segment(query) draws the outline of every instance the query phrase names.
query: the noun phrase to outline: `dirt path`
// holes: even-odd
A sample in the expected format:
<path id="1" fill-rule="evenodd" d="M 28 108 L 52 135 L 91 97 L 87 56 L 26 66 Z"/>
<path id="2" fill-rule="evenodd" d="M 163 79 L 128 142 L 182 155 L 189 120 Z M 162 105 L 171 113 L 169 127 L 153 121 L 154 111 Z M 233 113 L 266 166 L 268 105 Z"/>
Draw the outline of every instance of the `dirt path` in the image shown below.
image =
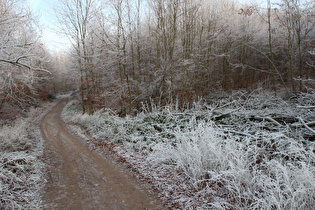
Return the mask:
<path id="1" fill-rule="evenodd" d="M 40 125 L 42 134 L 45 140 L 44 160 L 48 165 L 48 178 L 43 197 L 44 203 L 43 209 L 108 209 L 112 210 L 117 209 L 162 209 L 156 205 L 159 203 L 154 199 L 148 196 L 149 193 L 139 187 L 134 179 L 93 151 L 87 148 L 86 145 L 66 130 L 65 126 L 60 117 L 62 110 L 66 104 L 66 101 L 61 101 L 46 115 L 43 118 Z"/>

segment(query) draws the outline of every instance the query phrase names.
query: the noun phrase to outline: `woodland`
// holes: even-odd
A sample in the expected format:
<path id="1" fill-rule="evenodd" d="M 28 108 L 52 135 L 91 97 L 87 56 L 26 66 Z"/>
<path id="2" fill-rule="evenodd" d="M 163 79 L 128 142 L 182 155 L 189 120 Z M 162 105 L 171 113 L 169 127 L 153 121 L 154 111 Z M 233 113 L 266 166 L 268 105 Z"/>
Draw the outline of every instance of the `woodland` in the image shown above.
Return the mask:
<path id="1" fill-rule="evenodd" d="M 282 0 L 276 4 L 266 0 L 266 8 L 251 4 L 241 4 L 232 0 L 163 0 L 155 1 L 145 0 L 121 1 L 82 0 L 60 1 L 55 8 L 57 29 L 71 40 L 72 46 L 67 53 L 58 53 L 48 52 L 41 41 L 40 26 L 35 17 L 20 0 L 2 0 L 1 5 L 1 45 L 0 52 L 1 78 L 0 107 L 3 111 L 6 105 L 13 104 L 23 107 L 38 98 L 45 98 L 57 93 L 76 90 L 82 103 L 83 112 L 92 113 L 101 108 L 112 108 L 120 112 L 122 116 L 133 113 L 141 107 L 141 102 L 153 100 L 166 104 L 178 99 L 181 104 L 190 103 L 210 94 L 223 92 L 230 93 L 236 90 L 246 90 L 250 92 L 258 88 L 268 89 L 285 97 L 289 97 L 300 92 L 307 92 L 313 90 L 315 46 L 314 13 L 314 2 L 305 0 Z"/>
<path id="2" fill-rule="evenodd" d="M 44 166 L 39 158 L 43 152 L 43 143 L 38 126 L 40 116 L 57 95 L 68 94 L 72 99 L 63 112 L 63 118 L 78 135 L 83 136 L 90 147 L 98 151 L 106 148 L 116 155 L 143 179 L 152 184 L 165 205 L 170 208 L 196 209 L 315 209 L 315 199 L 314 113 L 315 105 L 315 2 L 311 0 L 280 0 L 275 2 L 268 0 L 262 5 L 251 3 L 243 4 L 234 0 L 61 0 L 54 6 L 55 30 L 69 39 L 71 46 L 66 52 L 50 52 L 42 40 L 41 26 L 36 15 L 27 6 L 25 0 L 0 0 L 0 209 L 41 207 L 40 190 L 44 183 Z"/>
<path id="3" fill-rule="evenodd" d="M 307 91 L 311 88 L 314 69 L 314 2 L 300 1 L 283 1 L 275 6 L 268 1 L 268 8 L 261 8 L 250 5 L 241 5 L 231 0 L 215 1 L 186 0 L 158 1 L 131 1 L 66 1 L 57 9 L 62 31 L 73 39 L 73 50 L 69 60 L 70 69 L 75 69 L 78 73 L 79 93 L 81 98 L 83 111 L 91 114 L 100 107 L 107 107 L 118 109 L 122 116 L 129 114 L 138 109 L 141 102 L 153 99 L 166 105 L 178 97 L 182 104 L 192 102 L 213 92 L 230 92 L 234 90 L 245 89 L 249 91 L 259 88 L 270 89 L 276 93 L 284 91 L 287 96 L 302 91 Z"/>

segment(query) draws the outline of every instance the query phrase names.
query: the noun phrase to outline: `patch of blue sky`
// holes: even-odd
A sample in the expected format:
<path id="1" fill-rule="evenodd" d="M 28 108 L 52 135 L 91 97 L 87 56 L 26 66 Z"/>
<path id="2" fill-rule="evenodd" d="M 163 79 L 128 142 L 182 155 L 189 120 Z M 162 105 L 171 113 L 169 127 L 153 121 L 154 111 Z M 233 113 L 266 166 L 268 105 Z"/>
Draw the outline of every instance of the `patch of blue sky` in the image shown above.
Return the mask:
<path id="1" fill-rule="evenodd" d="M 58 0 L 27 0 L 27 3 L 32 11 L 39 17 L 39 22 L 41 26 L 42 32 L 42 41 L 45 45 L 50 51 L 55 52 L 65 51 L 69 49 L 70 43 L 68 40 L 68 38 L 61 33 L 57 31 L 56 26 L 58 25 L 58 21 L 55 15 L 54 8 L 58 3 Z"/>

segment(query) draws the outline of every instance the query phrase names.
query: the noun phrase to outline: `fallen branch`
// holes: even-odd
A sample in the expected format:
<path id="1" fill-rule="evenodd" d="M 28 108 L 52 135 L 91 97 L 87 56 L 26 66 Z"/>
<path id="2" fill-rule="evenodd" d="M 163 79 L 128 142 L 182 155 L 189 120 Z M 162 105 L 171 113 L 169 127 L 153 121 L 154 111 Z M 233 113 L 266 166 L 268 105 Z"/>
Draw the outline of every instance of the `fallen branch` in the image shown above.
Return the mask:
<path id="1" fill-rule="evenodd" d="M 279 122 L 274 119 L 270 117 L 266 117 L 254 116 L 254 119 L 262 121 L 265 120 L 272 123 L 273 125 L 281 127 L 282 126 Z"/>
<path id="2" fill-rule="evenodd" d="M 290 126 L 291 128 L 304 127 L 304 124 L 291 124 Z M 308 126 L 315 126 L 315 121 L 306 123 L 304 123 Z"/>
<path id="3" fill-rule="evenodd" d="M 304 109 L 315 109 L 315 106 L 297 106 L 297 108 Z"/>
<path id="4" fill-rule="evenodd" d="M 310 126 L 315 126 L 315 121 L 307 123 L 301 118 L 299 116 L 298 118 L 302 124 L 294 124 L 290 125 L 291 128 L 304 127 L 310 131 L 314 133 L 315 133 L 315 129 L 314 131 L 311 127 L 310 129 Z"/>
<path id="5" fill-rule="evenodd" d="M 223 129 L 224 132 L 237 134 L 242 136 L 246 136 L 251 138 L 255 138 L 256 137 L 250 134 L 238 131 L 233 130 L 229 130 Z"/>
<path id="6" fill-rule="evenodd" d="M 235 109 L 230 111 L 226 113 L 221 114 L 213 117 L 212 119 L 215 120 L 219 120 L 226 117 L 230 116 L 232 113 L 237 111 L 241 109 L 242 108 L 237 108 L 239 109 Z"/>

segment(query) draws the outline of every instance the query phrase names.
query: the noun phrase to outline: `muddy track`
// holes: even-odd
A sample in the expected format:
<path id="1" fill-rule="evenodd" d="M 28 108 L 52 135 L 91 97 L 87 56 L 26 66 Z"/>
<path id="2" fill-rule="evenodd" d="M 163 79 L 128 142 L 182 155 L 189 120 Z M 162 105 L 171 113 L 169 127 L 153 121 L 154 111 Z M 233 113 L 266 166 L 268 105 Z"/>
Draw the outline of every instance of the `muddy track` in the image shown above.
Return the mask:
<path id="1" fill-rule="evenodd" d="M 65 125 L 61 120 L 60 115 L 67 101 L 63 100 L 56 105 L 52 110 L 45 115 L 41 121 L 40 126 L 42 134 L 45 140 L 44 157 L 44 162 L 48 165 L 47 174 L 47 182 L 43 196 L 43 209 L 108 209 L 112 210 L 117 209 L 161 209 L 157 200 L 149 196 L 148 191 L 141 189 L 134 178 L 121 170 L 103 157 L 91 150 L 81 141 L 67 130 Z"/>

